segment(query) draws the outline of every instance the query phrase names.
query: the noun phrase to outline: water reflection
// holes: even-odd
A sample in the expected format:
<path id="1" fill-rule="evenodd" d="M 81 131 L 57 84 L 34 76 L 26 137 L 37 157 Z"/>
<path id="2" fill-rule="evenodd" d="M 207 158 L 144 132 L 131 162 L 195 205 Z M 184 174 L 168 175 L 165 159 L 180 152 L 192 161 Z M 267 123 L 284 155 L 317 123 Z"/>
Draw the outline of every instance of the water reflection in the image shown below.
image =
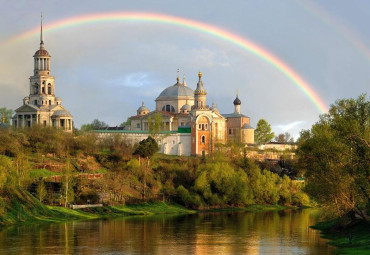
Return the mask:
<path id="1" fill-rule="evenodd" d="M 204 213 L 193 215 L 121 218 L 117 219 L 76 222 L 71 222 L 60 224 L 46 224 L 8 228 L 0 232 L 0 254 L 172 254 L 196 254 L 203 255 L 210 254 L 214 255 L 223 254 L 330 254 L 330 248 L 326 244 L 326 240 L 321 239 L 318 232 L 308 228 L 315 223 L 315 211 L 310 209 L 305 210 L 253 213 L 238 212 Z"/>

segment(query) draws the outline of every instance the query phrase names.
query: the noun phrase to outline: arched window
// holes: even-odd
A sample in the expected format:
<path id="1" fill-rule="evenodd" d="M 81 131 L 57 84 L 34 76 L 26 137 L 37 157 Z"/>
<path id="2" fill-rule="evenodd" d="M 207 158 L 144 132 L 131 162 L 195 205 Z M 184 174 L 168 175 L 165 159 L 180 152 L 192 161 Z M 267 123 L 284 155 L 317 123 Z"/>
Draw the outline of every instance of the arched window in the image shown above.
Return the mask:
<path id="1" fill-rule="evenodd" d="M 206 138 L 203 134 L 201 137 L 201 143 L 204 144 L 206 143 Z"/>
<path id="2" fill-rule="evenodd" d="M 38 94 L 39 88 L 38 84 L 36 83 L 35 82 L 34 89 L 34 94 Z"/>
<path id="3" fill-rule="evenodd" d="M 52 90 L 50 82 L 48 85 L 48 94 L 51 95 L 52 94 Z"/>
<path id="4" fill-rule="evenodd" d="M 171 105 L 165 105 L 164 107 L 163 105 L 162 111 L 173 112 L 175 112 L 175 108 Z"/>

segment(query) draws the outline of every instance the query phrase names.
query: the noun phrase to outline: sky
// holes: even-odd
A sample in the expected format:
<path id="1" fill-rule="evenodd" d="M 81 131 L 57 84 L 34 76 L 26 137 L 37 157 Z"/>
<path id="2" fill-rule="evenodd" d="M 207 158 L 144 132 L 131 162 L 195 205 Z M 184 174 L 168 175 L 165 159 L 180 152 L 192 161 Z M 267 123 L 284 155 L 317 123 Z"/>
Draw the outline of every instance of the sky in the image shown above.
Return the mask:
<path id="1" fill-rule="evenodd" d="M 174 24 L 149 21 L 112 20 L 103 22 L 88 22 L 43 31 L 45 46 L 51 56 L 51 73 L 55 78 L 55 92 L 73 116 L 76 128 L 97 118 L 115 127 L 134 114 L 143 101 L 151 111 L 155 106 L 155 98 L 166 88 L 175 84 L 178 68 L 182 77 L 185 73 L 187 85 L 195 90 L 198 70 L 202 70 L 208 105 L 215 103 L 221 113 L 232 113 L 234 109 L 233 101 L 237 91 L 242 102 L 241 112 L 251 118 L 251 124 L 254 128 L 259 119 L 267 119 L 276 135 L 287 131 L 297 138 L 301 129 L 308 129 L 317 121 L 322 112 L 300 87 L 275 66 L 256 54 L 231 42 L 205 32 Z M 167 15 L 203 23 L 216 27 L 254 44 L 273 55 L 299 76 L 322 101 L 327 109 L 336 99 L 357 97 L 362 93 L 370 93 L 370 1 L 364 0 L 353 1 L 333 0 L 322 1 L 314 0 L 242 0 L 238 1 L 200 0 L 175 1 L 171 0 L 134 1 L 118 0 L 102 1 L 16 0 L 0 0 L 0 106 L 15 110 L 22 105 L 22 99 L 29 94 L 29 78 L 33 73 L 33 54 L 39 47 L 39 33 L 34 33 L 23 37 L 19 36 L 40 26 L 40 15 L 42 11 L 45 28 L 52 23 L 86 15 L 122 13 L 145 13 Z"/>

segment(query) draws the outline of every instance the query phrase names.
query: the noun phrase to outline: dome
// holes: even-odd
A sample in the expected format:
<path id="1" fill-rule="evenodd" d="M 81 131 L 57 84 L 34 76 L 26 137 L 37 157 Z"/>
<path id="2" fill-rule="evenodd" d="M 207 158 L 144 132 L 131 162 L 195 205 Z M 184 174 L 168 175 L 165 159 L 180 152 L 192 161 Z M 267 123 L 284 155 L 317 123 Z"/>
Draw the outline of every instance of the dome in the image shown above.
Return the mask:
<path id="1" fill-rule="evenodd" d="M 182 106 L 181 109 L 183 111 L 191 111 L 191 106 L 188 104 L 186 104 Z"/>
<path id="2" fill-rule="evenodd" d="M 47 50 L 44 49 L 40 49 L 36 51 L 34 55 L 35 56 L 50 56 Z"/>
<path id="3" fill-rule="evenodd" d="M 68 111 L 62 110 L 58 110 L 54 112 L 52 116 L 53 117 L 72 117 L 70 113 Z"/>
<path id="4" fill-rule="evenodd" d="M 241 105 L 241 102 L 239 98 L 237 96 L 233 103 L 235 105 Z"/>
<path id="5" fill-rule="evenodd" d="M 181 84 L 182 83 L 177 83 L 165 89 L 161 92 L 157 99 L 161 98 L 162 97 L 176 97 L 174 98 L 181 97 L 194 97 L 194 91 L 190 88 Z"/>
<path id="6" fill-rule="evenodd" d="M 139 112 L 148 111 L 149 113 L 149 109 L 145 106 L 144 105 L 140 107 L 139 107 L 137 111 Z"/>

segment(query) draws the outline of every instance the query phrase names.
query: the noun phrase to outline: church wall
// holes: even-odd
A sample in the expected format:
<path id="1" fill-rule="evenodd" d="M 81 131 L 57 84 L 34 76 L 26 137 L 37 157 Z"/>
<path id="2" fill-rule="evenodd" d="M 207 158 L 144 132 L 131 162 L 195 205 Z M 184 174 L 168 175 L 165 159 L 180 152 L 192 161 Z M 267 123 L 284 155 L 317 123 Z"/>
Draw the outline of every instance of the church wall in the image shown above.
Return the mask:
<path id="1" fill-rule="evenodd" d="M 156 139 L 158 143 L 160 148 L 159 153 L 170 155 L 175 155 L 190 156 L 191 154 L 190 137 L 190 133 L 174 133 L 172 134 L 159 134 L 157 139 Z M 121 136 L 129 145 L 134 145 L 147 138 L 148 138 L 149 134 L 147 133 L 110 132 L 109 131 L 105 132 L 104 130 L 99 130 L 101 131 L 96 132 L 97 136 L 101 139 L 117 135 Z"/>

